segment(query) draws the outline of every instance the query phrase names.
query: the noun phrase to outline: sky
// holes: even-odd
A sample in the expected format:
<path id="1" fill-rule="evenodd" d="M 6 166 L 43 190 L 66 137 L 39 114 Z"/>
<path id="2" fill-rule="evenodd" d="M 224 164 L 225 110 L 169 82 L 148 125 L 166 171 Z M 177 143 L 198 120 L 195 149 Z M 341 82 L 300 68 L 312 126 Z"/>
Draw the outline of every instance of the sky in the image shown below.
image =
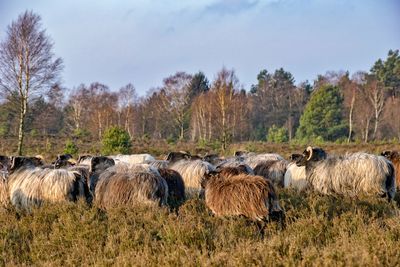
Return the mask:
<path id="1" fill-rule="evenodd" d="M 245 90 L 255 83 L 257 75 L 263 68 L 271 72 L 282 67 L 293 74 L 297 84 L 306 80 L 313 81 L 318 75 L 331 71 L 349 71 L 353 73 L 360 70 L 368 71 L 377 59 L 386 57 L 389 49 L 400 49 L 400 0 L 228 0 L 187 0 L 183 1 L 161 0 L 67 0 L 0 0 L 0 40 L 4 40 L 7 26 L 27 9 L 41 15 L 43 27 L 54 43 L 54 53 L 63 59 L 65 68 L 62 73 L 63 86 L 73 88 L 82 83 L 101 82 L 116 90 L 129 83 L 133 83 L 139 95 L 145 95 L 150 88 L 161 86 L 163 79 L 179 71 L 193 74 L 202 70 L 211 82 L 224 65 L 227 69 L 234 69 Z"/>

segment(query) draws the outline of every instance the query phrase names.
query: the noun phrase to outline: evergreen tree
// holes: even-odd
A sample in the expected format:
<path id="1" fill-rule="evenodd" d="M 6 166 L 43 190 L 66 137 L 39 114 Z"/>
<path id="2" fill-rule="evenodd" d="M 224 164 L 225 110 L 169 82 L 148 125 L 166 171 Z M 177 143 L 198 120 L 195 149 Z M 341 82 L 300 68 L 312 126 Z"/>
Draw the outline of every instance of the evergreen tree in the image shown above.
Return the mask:
<path id="1" fill-rule="evenodd" d="M 342 110 L 343 99 L 339 87 L 326 84 L 312 94 L 310 100 L 306 106 L 303 114 L 300 119 L 300 125 L 296 134 L 298 139 L 307 140 L 312 140 L 318 138 L 328 141 L 333 141 L 339 138 L 345 137 L 347 132 L 347 128 L 342 118 Z"/>
<path id="2" fill-rule="evenodd" d="M 118 127 L 111 127 L 106 130 L 102 139 L 102 153 L 106 155 L 115 154 L 128 154 L 130 151 L 131 146 L 132 146 L 129 134 L 124 130 Z"/>
<path id="3" fill-rule="evenodd" d="M 389 50 L 387 60 L 383 61 L 380 59 L 376 61 L 374 65 L 371 69 L 371 71 L 377 78 L 385 87 L 392 97 L 400 96 L 400 59 L 399 50 Z"/>

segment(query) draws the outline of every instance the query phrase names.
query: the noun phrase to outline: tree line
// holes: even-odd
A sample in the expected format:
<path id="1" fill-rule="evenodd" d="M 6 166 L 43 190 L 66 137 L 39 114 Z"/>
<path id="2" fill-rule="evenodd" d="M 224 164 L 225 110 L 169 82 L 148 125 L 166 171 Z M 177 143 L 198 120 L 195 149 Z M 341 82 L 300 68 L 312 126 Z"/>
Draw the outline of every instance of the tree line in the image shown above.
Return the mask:
<path id="1" fill-rule="evenodd" d="M 16 138 L 22 143 L 24 134 L 32 138 L 39 136 L 53 136 L 81 138 L 89 138 L 94 141 L 101 140 L 105 130 L 115 125 L 125 130 L 132 139 L 164 139 L 170 142 L 182 141 L 219 143 L 224 150 L 229 143 L 251 140 L 262 140 L 274 142 L 305 141 L 341 141 L 346 142 L 400 139 L 400 58 L 398 50 L 390 50 L 386 58 L 377 60 L 368 71 L 362 71 L 351 74 L 347 72 L 329 72 L 319 76 L 312 82 L 295 83 L 294 75 L 282 68 L 272 71 L 262 70 L 256 76 L 256 83 L 249 88 L 243 88 L 234 70 L 223 67 L 211 81 L 201 71 L 193 74 L 179 71 L 164 79 L 162 86 L 148 90 L 145 96 L 139 97 L 132 82 L 117 90 L 99 82 L 79 85 L 73 88 L 65 88 L 59 81 L 63 64 L 61 59 L 55 57 L 52 51 L 53 45 L 40 24 L 40 16 L 30 12 L 26 12 L 9 26 L 0 47 L 0 88 L 2 99 L 0 106 L 0 136 Z"/>

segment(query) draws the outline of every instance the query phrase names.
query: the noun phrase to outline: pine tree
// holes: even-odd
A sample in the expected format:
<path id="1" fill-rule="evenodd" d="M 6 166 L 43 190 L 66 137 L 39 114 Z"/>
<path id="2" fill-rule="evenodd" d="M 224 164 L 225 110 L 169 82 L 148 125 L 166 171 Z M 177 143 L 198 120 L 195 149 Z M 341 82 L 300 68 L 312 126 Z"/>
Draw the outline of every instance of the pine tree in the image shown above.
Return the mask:
<path id="1" fill-rule="evenodd" d="M 328 141 L 333 141 L 337 139 L 345 137 L 347 132 L 347 127 L 342 118 L 342 110 L 343 98 L 338 87 L 326 84 L 328 85 L 324 85 L 313 93 L 310 100 L 306 106 L 303 114 L 300 119 L 300 125 L 296 134 L 298 139 L 305 140 L 321 139 Z"/>

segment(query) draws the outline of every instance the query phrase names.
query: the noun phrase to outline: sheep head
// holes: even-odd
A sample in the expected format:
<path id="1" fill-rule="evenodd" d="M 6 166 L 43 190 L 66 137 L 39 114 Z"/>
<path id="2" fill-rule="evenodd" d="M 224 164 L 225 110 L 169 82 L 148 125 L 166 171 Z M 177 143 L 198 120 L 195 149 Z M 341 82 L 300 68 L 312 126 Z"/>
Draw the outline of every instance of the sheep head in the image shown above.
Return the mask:
<path id="1" fill-rule="evenodd" d="M 326 159 L 327 156 L 325 151 L 321 148 L 308 146 L 304 151 L 302 156 L 301 157 L 295 156 L 297 158 L 296 163 L 297 166 L 303 166 L 307 165 L 308 162 L 314 162 Z"/>

